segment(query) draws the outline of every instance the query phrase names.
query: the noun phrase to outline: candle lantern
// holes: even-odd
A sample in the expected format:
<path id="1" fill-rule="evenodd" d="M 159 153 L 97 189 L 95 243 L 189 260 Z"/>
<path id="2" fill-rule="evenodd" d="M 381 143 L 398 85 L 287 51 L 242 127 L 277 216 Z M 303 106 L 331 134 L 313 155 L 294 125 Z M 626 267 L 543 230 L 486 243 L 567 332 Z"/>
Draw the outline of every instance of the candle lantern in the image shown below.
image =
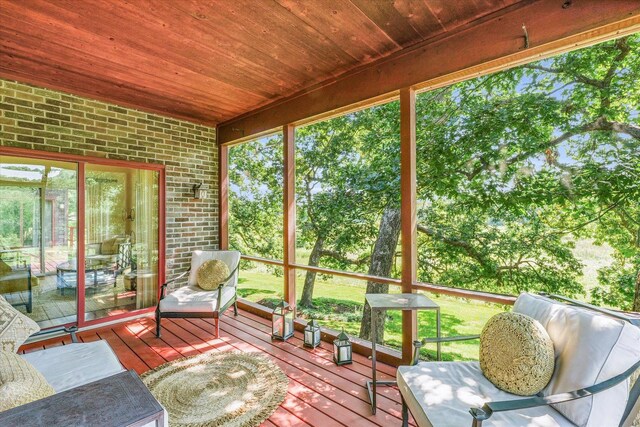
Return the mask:
<path id="1" fill-rule="evenodd" d="M 341 365 L 348 364 L 352 363 L 352 346 L 347 335 L 345 334 L 344 329 L 342 331 L 333 342 L 334 348 L 334 361 L 337 365 Z"/>
<path id="2" fill-rule="evenodd" d="M 315 348 L 320 344 L 321 340 L 321 334 L 320 327 L 314 318 L 313 320 L 309 321 L 306 326 L 304 330 L 304 346 L 306 347 Z"/>
<path id="3" fill-rule="evenodd" d="M 294 315 L 293 310 L 288 303 L 287 304 L 283 299 L 275 308 L 272 313 L 272 338 L 274 339 L 285 340 L 294 335 Z"/>

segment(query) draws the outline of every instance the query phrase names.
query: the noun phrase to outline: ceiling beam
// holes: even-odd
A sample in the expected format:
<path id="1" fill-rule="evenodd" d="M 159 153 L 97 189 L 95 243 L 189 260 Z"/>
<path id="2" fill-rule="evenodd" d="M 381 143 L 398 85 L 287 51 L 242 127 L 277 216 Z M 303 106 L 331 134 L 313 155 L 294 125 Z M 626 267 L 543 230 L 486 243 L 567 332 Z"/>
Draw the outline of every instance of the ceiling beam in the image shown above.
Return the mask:
<path id="1" fill-rule="evenodd" d="M 323 116 L 330 116 L 397 96 L 401 88 L 414 87 L 418 89 L 433 88 L 546 57 L 618 36 L 640 30 L 640 3 L 636 0 L 583 0 L 574 2 L 563 0 L 539 0 L 506 10 L 472 23 L 453 34 L 424 42 L 401 51 L 354 71 L 223 123 L 218 126 L 218 142 L 222 144 L 241 141 L 270 132 L 286 124 L 297 124 Z M 525 34 L 522 25 L 526 26 L 529 47 L 525 49 Z"/>

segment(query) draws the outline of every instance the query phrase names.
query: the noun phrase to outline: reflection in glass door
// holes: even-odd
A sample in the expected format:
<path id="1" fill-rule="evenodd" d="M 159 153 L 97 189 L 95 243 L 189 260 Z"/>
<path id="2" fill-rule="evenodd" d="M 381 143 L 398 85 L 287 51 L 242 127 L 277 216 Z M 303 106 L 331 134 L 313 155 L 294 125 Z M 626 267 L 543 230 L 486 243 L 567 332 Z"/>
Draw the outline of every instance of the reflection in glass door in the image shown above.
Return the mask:
<path id="1" fill-rule="evenodd" d="M 22 312 L 32 318 L 43 328 L 76 322 L 77 316 L 75 289 L 71 292 L 63 292 L 60 284 L 58 267 L 76 258 L 77 167 L 76 163 L 31 159 L 0 155 L 0 295 Z M 76 277 L 69 275 L 68 279 L 77 283 Z"/>
<path id="2" fill-rule="evenodd" d="M 85 174 L 85 227 L 86 231 L 85 266 L 85 320 L 89 320 L 126 313 L 134 310 L 152 307 L 157 303 L 159 247 L 158 236 L 159 214 L 159 171 L 87 164 Z"/>

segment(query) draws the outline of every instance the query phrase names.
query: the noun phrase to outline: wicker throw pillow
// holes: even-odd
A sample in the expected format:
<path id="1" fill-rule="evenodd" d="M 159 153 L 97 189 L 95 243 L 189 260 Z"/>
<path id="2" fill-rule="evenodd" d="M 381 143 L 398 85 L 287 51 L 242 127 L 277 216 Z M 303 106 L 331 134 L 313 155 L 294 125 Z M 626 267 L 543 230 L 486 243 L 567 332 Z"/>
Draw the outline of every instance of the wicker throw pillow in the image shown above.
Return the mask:
<path id="1" fill-rule="evenodd" d="M 6 263 L 2 260 L 0 258 L 0 275 L 1 275 L 12 272 L 12 268 Z"/>
<path id="2" fill-rule="evenodd" d="M 528 316 L 517 313 L 507 312 L 498 314 L 491 318 L 484 327 L 480 339 L 480 367 L 485 377 L 500 389 L 515 394 L 525 396 L 534 395 L 542 390 L 549 382 L 553 374 L 555 364 L 553 343 L 544 327 L 536 320 Z"/>
<path id="3" fill-rule="evenodd" d="M 214 290 L 229 276 L 230 272 L 226 263 L 220 260 L 210 260 L 205 262 L 197 269 L 197 282 L 199 287 L 205 290 Z"/>
<path id="4" fill-rule="evenodd" d="M 16 353 L 20 347 L 29 336 L 40 330 L 38 324 L 31 319 L 21 313 L 13 307 L 0 295 L 0 350 L 10 351 Z"/>
<path id="5" fill-rule="evenodd" d="M 40 399 L 53 395 L 55 391 L 40 372 L 19 355 L 9 351 L 0 350 L 0 412 Z"/>
<path id="6" fill-rule="evenodd" d="M 119 246 L 122 240 L 117 237 L 116 237 L 105 240 L 101 243 L 100 252 L 101 255 L 113 255 L 118 254 Z"/>

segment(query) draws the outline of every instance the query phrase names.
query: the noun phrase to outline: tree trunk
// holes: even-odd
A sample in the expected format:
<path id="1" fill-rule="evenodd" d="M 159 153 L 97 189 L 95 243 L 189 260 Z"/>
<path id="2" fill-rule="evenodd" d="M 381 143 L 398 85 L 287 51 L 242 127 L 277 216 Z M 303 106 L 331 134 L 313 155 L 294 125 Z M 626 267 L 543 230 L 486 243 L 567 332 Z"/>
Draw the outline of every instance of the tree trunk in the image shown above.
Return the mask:
<path id="1" fill-rule="evenodd" d="M 640 312 L 640 270 L 639 270 L 636 277 L 634 301 L 633 302 L 632 311 L 639 312 Z"/>
<path id="2" fill-rule="evenodd" d="M 393 264 L 401 227 L 400 220 L 400 209 L 396 207 L 387 206 L 383 213 L 379 228 L 379 231 L 372 255 L 368 274 L 389 278 Z M 359 337 L 366 340 L 371 340 L 371 311 L 369 305 L 365 304 Z M 386 315 L 386 311 L 376 311 L 376 343 L 384 343 L 384 324 Z M 389 285 L 368 281 L 366 293 L 388 293 Z"/>
<path id="3" fill-rule="evenodd" d="M 301 298 L 299 304 L 300 307 L 307 308 L 313 308 L 313 293 L 316 273 L 311 271 L 307 271 L 306 274 Z M 318 236 L 316 241 L 309 257 L 308 266 L 319 266 L 320 256 L 323 249 L 324 238 Z"/>

